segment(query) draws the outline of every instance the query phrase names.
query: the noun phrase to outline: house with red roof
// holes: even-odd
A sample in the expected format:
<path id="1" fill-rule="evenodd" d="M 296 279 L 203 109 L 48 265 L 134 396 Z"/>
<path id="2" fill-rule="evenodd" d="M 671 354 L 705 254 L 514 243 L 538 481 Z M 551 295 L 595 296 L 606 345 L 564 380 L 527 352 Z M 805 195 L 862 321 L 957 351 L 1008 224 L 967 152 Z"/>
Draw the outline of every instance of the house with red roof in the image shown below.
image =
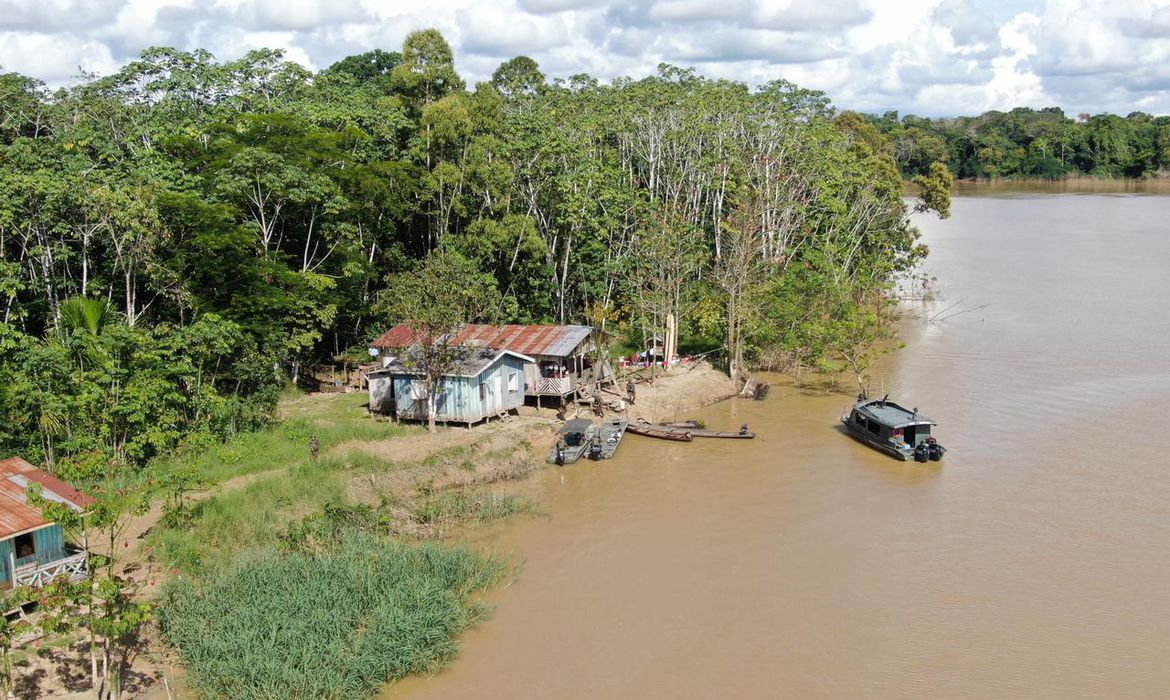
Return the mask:
<path id="1" fill-rule="evenodd" d="M 592 365 L 591 353 L 596 349 L 594 329 L 588 326 L 539 324 L 515 325 L 466 324 L 454 333 L 448 343 L 453 347 L 488 349 L 510 352 L 530 359 L 524 366 L 524 395 L 531 397 L 555 397 L 563 401 L 577 392 L 582 376 Z M 384 369 L 418 342 L 411 328 L 403 323 L 388 330 L 371 345 L 381 355 Z M 371 408 L 375 407 L 374 384 L 377 378 L 371 375 Z M 379 393 L 378 402 L 384 401 Z"/>
<path id="2" fill-rule="evenodd" d="M 38 484 L 42 500 L 59 503 L 83 515 L 93 503 L 92 497 L 76 489 L 18 457 L 0 459 L 0 587 L 27 586 L 41 586 L 62 575 L 77 581 L 87 576 L 87 552 L 66 542 L 62 525 L 46 518 L 39 507 L 30 502 L 29 487 Z"/>

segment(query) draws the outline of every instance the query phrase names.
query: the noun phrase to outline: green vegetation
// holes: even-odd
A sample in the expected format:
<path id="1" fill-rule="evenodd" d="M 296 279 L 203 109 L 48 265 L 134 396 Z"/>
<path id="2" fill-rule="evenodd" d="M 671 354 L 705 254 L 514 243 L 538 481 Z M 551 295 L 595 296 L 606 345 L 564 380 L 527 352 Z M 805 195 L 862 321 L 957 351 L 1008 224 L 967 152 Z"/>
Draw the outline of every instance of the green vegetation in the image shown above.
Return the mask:
<path id="1" fill-rule="evenodd" d="M 870 119 L 888 139 L 888 150 L 897 160 L 905 176 L 928 175 L 934 162 L 945 162 L 956 176 L 962 178 L 1025 178 L 1052 179 L 1083 175 L 1112 178 L 1145 178 L 1165 175 L 1170 169 L 1170 116 L 1154 116 L 1137 111 L 1124 117 L 1110 114 L 1067 116 L 1058 107 L 1044 109 L 1016 108 L 1008 112 L 992 111 L 973 117 L 931 119 L 891 112 Z"/>
<path id="2" fill-rule="evenodd" d="M 314 402 L 306 412 L 293 412 L 277 424 L 248 433 L 239 434 L 227 442 L 192 446 L 164 459 L 156 460 L 146 474 L 155 478 L 164 478 L 169 474 L 188 473 L 197 481 L 218 482 L 233 477 L 310 464 L 309 441 L 314 435 L 319 439 L 321 453 L 325 453 L 337 446 L 352 441 L 382 440 L 418 432 L 418 428 L 402 424 L 371 420 L 365 406 L 368 397 L 361 392 L 333 396 L 328 401 Z"/>
<path id="3" fill-rule="evenodd" d="M 664 64 L 653 77 L 602 84 L 585 74 L 549 82 L 532 59 L 517 56 L 470 90 L 455 70 L 451 49 L 436 30 L 409 34 L 399 52 L 371 51 L 313 74 L 269 49 L 222 63 L 206 52 L 151 48 L 120 71 L 51 93 L 20 74 L 0 74 L 0 455 L 18 453 L 95 492 L 90 539 L 111 550 L 97 590 L 83 604 L 91 649 L 103 648 L 105 683 L 117 686 L 122 651 L 154 610 L 137 606 L 134 581 L 120 579 L 113 552 L 130 549 L 130 522 L 161 501 L 162 519 L 149 535 L 151 561 L 183 571 L 161 604 L 164 627 L 206 695 L 233 697 L 362 697 L 385 680 L 440 663 L 454 652 L 454 636 L 482 613 L 468 598 L 498 578 L 501 565 L 455 550 L 403 545 L 392 538 L 433 535 L 446 523 L 474 523 L 535 510 L 524 498 L 448 488 L 450 484 L 519 477 L 531 469 L 531 445 L 449 449 L 419 463 L 338 446 L 406 434 L 407 428 L 370 421 L 358 395 L 331 400 L 323 411 L 293 398 L 285 421 L 274 424 L 278 399 L 312 366 L 355 356 L 390 323 L 404 321 L 433 339 L 468 321 L 591 323 L 614 332 L 615 347 L 634 351 L 675 324 L 689 351 L 721 351 L 731 374 L 761 365 L 862 372 L 890 337 L 891 289 L 926 253 L 907 217 L 912 208 L 946 215 L 951 177 L 941 155 L 923 171 L 921 202 L 908 206 L 889 139 L 861 115 L 837 113 L 824 95 L 779 80 L 754 88 Z M 419 359 L 433 377 L 448 358 Z M 499 470 L 475 475 L 483 460 L 497 460 Z M 312 436 L 320 439 L 321 458 L 308 454 Z"/>
<path id="4" fill-rule="evenodd" d="M 270 423 L 279 394 L 305 367 L 355 355 L 390 323 L 436 311 L 435 328 L 453 322 L 440 292 L 499 301 L 473 309 L 453 301 L 455 323 L 489 317 L 503 321 L 595 322 L 617 332 L 618 341 L 638 349 L 646 336 L 663 335 L 670 315 L 693 350 L 725 349 L 730 370 L 757 363 L 836 368 L 853 326 L 880 321 L 887 291 L 926 252 L 915 242 L 888 138 L 863 119 L 835 112 L 825 96 L 779 80 L 754 88 L 664 64 L 655 76 L 602 83 L 585 75 L 549 82 L 533 60 L 520 56 L 501 65 L 490 81 L 468 87 L 455 70 L 451 49 L 436 30 L 411 33 L 399 51 L 376 51 L 344 59 L 315 75 L 270 49 L 221 63 L 202 50 L 150 49 L 117 72 L 51 93 L 24 75 L 0 74 L 0 453 L 20 453 L 70 479 L 98 482 L 112 470 L 141 468 L 179 449 L 200 449 Z M 923 207 L 945 212 L 946 179 L 939 177 Z"/>
<path id="5" fill-rule="evenodd" d="M 171 584 L 164 596 L 162 623 L 165 635 L 178 650 L 197 689 L 205 696 L 271 700 L 290 698 L 366 698 L 386 681 L 433 669 L 452 658 L 458 649 L 456 635 L 485 616 L 486 608 L 472 597 L 493 585 L 506 571 L 502 563 L 461 550 L 430 545 L 408 546 L 350 534 L 328 552 L 283 554 L 271 551 L 244 556 L 234 567 L 197 582 L 182 577 Z"/>
<path id="6" fill-rule="evenodd" d="M 513 494 L 459 490 L 443 490 L 429 497 L 415 509 L 415 516 L 421 523 L 436 523 L 444 521 L 466 521 L 480 523 L 512 516 L 518 514 L 532 514 L 537 512 L 536 504 L 530 500 Z"/>

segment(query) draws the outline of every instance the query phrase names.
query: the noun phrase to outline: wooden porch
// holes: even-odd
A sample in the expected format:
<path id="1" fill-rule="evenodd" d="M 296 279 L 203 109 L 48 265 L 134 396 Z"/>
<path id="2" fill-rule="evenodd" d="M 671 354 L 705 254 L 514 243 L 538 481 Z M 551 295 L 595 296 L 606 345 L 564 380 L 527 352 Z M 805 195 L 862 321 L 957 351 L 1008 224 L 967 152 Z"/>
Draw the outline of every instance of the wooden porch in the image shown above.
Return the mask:
<path id="1" fill-rule="evenodd" d="M 538 377 L 529 385 L 526 395 L 531 396 L 548 396 L 563 397 L 575 391 L 578 383 L 578 375 L 571 372 L 562 377 Z"/>
<path id="2" fill-rule="evenodd" d="M 16 586 L 42 587 L 61 575 L 75 582 L 88 577 L 87 555 L 85 551 L 68 546 L 64 557 L 42 561 L 36 555 L 14 560 L 14 577 Z"/>

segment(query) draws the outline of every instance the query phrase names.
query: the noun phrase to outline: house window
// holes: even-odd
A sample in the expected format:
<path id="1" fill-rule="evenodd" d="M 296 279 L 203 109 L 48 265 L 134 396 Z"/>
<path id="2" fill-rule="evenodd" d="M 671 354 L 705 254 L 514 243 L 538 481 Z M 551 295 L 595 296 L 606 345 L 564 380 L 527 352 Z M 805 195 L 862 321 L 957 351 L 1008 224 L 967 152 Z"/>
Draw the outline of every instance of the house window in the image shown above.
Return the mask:
<path id="1" fill-rule="evenodd" d="M 481 382 L 479 385 L 479 398 L 481 402 L 486 400 L 487 396 L 487 388 L 485 382 Z"/>
<path id="2" fill-rule="evenodd" d="M 32 533 L 27 533 L 22 535 L 18 535 L 14 540 L 15 557 L 18 559 L 34 556 L 36 554 L 35 543 Z"/>
<path id="3" fill-rule="evenodd" d="M 508 391 L 511 393 L 517 392 L 519 389 L 519 372 L 511 372 L 508 377 Z"/>
<path id="4" fill-rule="evenodd" d="M 411 380 L 410 385 L 410 389 L 411 399 L 416 401 L 421 400 L 425 400 L 427 397 L 427 390 L 425 382 L 421 380 Z"/>

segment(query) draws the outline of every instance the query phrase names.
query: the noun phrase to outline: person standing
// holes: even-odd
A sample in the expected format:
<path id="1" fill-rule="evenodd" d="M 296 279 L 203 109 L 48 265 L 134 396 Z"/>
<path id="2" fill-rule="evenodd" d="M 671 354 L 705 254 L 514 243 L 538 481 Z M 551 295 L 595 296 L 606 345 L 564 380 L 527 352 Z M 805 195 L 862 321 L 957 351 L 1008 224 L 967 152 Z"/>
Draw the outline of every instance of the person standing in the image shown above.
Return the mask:
<path id="1" fill-rule="evenodd" d="M 311 438 L 309 445 L 311 460 L 316 461 L 317 460 L 319 451 L 319 442 L 318 437 L 314 435 Z"/>
<path id="2" fill-rule="evenodd" d="M 628 396 L 628 401 L 632 406 L 635 402 L 635 383 L 631 378 L 628 382 L 626 387 Z"/>

